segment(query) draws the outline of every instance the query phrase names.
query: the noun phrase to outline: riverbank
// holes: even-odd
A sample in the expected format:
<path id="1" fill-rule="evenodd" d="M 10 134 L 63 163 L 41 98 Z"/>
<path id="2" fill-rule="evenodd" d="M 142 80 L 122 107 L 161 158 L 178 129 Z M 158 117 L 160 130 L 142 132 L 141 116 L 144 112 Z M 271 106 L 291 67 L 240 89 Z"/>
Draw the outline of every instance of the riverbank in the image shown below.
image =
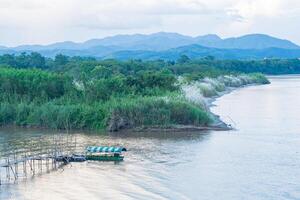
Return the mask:
<path id="1" fill-rule="evenodd" d="M 261 74 L 249 74 L 247 75 L 226 75 L 215 78 L 206 78 L 195 81 L 187 81 L 180 77 L 178 83 L 179 90 L 176 92 L 168 92 L 164 95 L 152 96 L 139 96 L 116 98 L 110 100 L 104 103 L 101 102 L 90 105 L 83 103 L 79 104 L 59 103 L 48 102 L 44 104 L 24 103 L 0 103 L 0 119 L 8 119 L 2 122 L 1 126 L 16 126 L 26 128 L 37 128 L 73 130 L 96 130 L 114 132 L 129 129 L 133 131 L 164 131 L 168 132 L 181 131 L 229 130 L 233 127 L 221 121 L 219 117 L 211 112 L 210 109 L 214 100 L 219 97 L 230 92 L 235 89 L 255 84 L 266 84 L 270 82 Z"/>
<path id="2" fill-rule="evenodd" d="M 232 88 L 236 88 L 251 84 L 263 84 L 269 81 L 261 74 L 245 74 L 218 72 L 211 71 L 212 75 L 203 78 L 203 74 L 178 76 L 167 70 L 151 71 L 144 70 L 132 75 L 123 75 L 119 73 L 111 74 L 110 69 L 97 65 L 92 73 L 88 75 L 89 79 L 84 78 L 85 74 L 80 79 L 63 74 L 31 69 L 0 68 L 0 125 L 4 126 L 9 125 L 32 128 L 37 127 L 53 129 L 78 130 L 106 130 L 112 132 L 124 129 L 158 128 L 165 129 L 229 129 L 226 125 L 222 123 L 209 110 L 209 100 L 218 96 Z"/>
<path id="3" fill-rule="evenodd" d="M 176 132 L 187 131 L 199 131 L 214 130 L 218 131 L 231 130 L 233 127 L 229 124 L 227 124 L 220 120 L 220 117 L 211 112 L 210 108 L 213 106 L 213 103 L 217 98 L 229 93 L 238 88 L 254 85 L 264 84 L 268 84 L 270 83 L 267 78 L 260 74 L 249 74 L 247 75 L 243 74 L 241 75 L 230 75 L 220 76 L 216 78 L 205 78 L 197 81 L 187 82 L 184 79 L 180 80 L 181 94 L 177 95 L 161 97 L 161 100 L 167 104 L 171 101 L 183 101 L 187 104 L 196 108 L 204 111 L 203 115 L 206 122 L 202 123 L 194 124 L 190 121 L 185 124 L 184 123 L 172 124 L 157 122 L 161 125 L 156 124 L 149 125 L 141 124 L 143 125 L 138 125 L 129 118 L 133 115 L 124 114 L 128 116 L 126 116 L 119 114 L 117 120 L 111 121 L 109 127 L 114 127 L 108 131 L 119 131 L 123 129 L 130 129 L 137 132 L 152 131 Z M 188 117 L 193 113 L 185 113 L 184 117 Z M 147 115 L 150 113 L 147 112 L 142 115 Z M 164 115 L 160 111 L 159 115 Z M 199 121 L 204 121 L 203 119 L 199 119 Z"/>
<path id="4" fill-rule="evenodd" d="M 187 99 L 193 102 L 201 104 L 209 114 L 213 120 L 211 124 L 206 127 L 197 127 L 191 128 L 188 130 L 229 130 L 233 129 L 232 124 L 227 124 L 222 121 L 219 116 L 211 112 L 211 107 L 214 106 L 213 103 L 216 99 L 224 95 L 228 94 L 234 90 L 241 88 L 255 85 L 270 84 L 270 81 L 266 77 L 261 74 L 244 74 L 240 75 L 235 76 L 231 75 L 220 76 L 214 79 L 210 78 L 205 78 L 200 81 L 196 81 L 182 86 L 182 89 Z M 185 127 L 182 128 L 185 129 Z"/>

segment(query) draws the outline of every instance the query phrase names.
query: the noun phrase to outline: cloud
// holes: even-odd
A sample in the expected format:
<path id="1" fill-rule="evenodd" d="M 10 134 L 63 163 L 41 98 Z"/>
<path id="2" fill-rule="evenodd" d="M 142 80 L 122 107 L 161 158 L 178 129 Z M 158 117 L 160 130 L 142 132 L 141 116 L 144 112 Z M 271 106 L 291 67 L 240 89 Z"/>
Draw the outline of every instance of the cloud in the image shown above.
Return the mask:
<path id="1" fill-rule="evenodd" d="M 285 31 L 286 33 L 281 33 L 282 27 L 268 26 L 264 28 L 263 24 L 268 21 L 289 23 L 295 19 L 300 19 L 299 13 L 300 1 L 296 0 L 46 0 L 0 0 L 0 44 L 4 44 L 13 45 L 21 43 L 48 43 L 61 40 L 72 40 L 79 41 L 88 39 L 91 37 L 101 37 L 113 34 L 128 33 L 149 33 L 159 31 L 171 31 L 193 35 L 199 35 L 209 33 L 217 33 L 224 36 L 229 36 L 243 34 L 251 32 L 259 32 L 285 36 L 289 31 Z M 300 35 L 299 32 L 295 33 L 295 29 L 290 26 L 290 35 Z M 296 40 L 300 41 L 300 37 Z"/>
<path id="2" fill-rule="evenodd" d="M 109 28 L 116 29 L 120 25 L 120 29 L 131 28 L 135 25 L 142 28 L 147 26 L 151 26 L 155 23 L 160 24 L 163 15 L 175 15 L 208 14 L 211 10 L 206 9 L 204 4 L 198 1 L 192 0 L 183 1 L 181 0 L 159 0 L 145 0 L 141 1 L 135 0 L 91 0 L 87 1 L 81 0 L 58 0 L 46 1 L 28 0 L 0 0 L 0 11 L 0 24 L 8 26 L 19 27 L 45 26 L 45 24 L 54 24 L 57 26 L 75 26 L 73 27 L 83 26 L 88 28 L 90 23 L 91 28 Z"/>
<path id="3" fill-rule="evenodd" d="M 129 15 L 124 16 L 104 15 L 85 15 L 81 16 L 79 20 L 78 19 L 76 23 L 70 25 L 71 27 L 80 28 L 95 29 L 95 30 L 99 29 L 104 30 L 119 30 L 142 29 L 147 28 L 154 27 L 160 24 L 161 24 L 161 19 L 160 17 L 144 16 L 141 17 L 140 15 L 131 14 Z"/>
<path id="4" fill-rule="evenodd" d="M 278 15 L 281 14 L 281 1 L 279 0 L 254 0 L 250 1 L 241 1 L 236 4 L 233 8 L 236 10 L 239 15 L 245 18 L 252 18 L 256 16 L 262 16 L 269 17 L 273 17 Z"/>

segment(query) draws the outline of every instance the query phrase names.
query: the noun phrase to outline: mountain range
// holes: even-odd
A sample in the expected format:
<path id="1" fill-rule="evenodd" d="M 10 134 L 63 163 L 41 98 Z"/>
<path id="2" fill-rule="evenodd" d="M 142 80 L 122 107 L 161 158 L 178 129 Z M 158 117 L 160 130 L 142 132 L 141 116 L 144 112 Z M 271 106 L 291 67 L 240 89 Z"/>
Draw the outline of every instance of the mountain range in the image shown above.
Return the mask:
<path id="1" fill-rule="evenodd" d="M 210 55 L 222 59 L 258 59 L 267 57 L 274 58 L 296 58 L 300 57 L 300 46 L 290 41 L 277 38 L 263 34 L 251 34 L 238 37 L 227 38 L 223 39 L 216 35 L 212 34 L 194 37 L 182 35 L 177 33 L 172 33 L 160 32 L 147 35 L 140 34 L 128 35 L 119 35 L 98 39 L 92 39 L 82 43 L 77 43 L 69 41 L 55 43 L 48 45 L 23 45 L 15 47 L 8 47 L 0 46 L 0 54 L 11 53 L 18 54 L 22 52 L 38 52 L 47 57 L 53 57 L 57 54 L 63 54 L 71 56 L 91 56 L 103 59 L 107 58 L 130 59 L 159 59 L 174 60 L 184 54 L 192 58 L 196 58 Z"/>

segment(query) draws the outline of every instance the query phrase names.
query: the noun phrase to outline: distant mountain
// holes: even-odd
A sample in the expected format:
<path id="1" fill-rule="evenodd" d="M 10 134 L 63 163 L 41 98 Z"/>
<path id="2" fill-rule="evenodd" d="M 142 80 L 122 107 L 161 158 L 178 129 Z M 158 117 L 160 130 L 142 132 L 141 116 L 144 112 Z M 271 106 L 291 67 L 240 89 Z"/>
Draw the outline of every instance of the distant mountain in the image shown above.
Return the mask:
<path id="1" fill-rule="evenodd" d="M 246 35 L 241 37 L 233 38 L 229 38 L 222 40 L 218 40 L 211 45 L 206 46 L 218 48 L 237 49 L 261 49 L 272 48 L 293 49 L 299 49 L 300 47 L 297 45 L 287 40 L 284 40 L 262 34 L 253 34 L 249 35 Z"/>
<path id="2" fill-rule="evenodd" d="M 43 55 L 49 57 L 54 57 L 58 54 L 62 54 L 70 56 L 77 56 L 94 57 L 98 58 L 103 57 L 109 54 L 111 54 L 115 52 L 120 52 L 118 51 L 126 50 L 124 48 L 112 46 L 97 46 L 93 47 L 84 49 L 58 49 L 42 50 L 38 52 L 42 54 Z"/>
<path id="3" fill-rule="evenodd" d="M 160 51 L 187 45 L 196 44 L 203 46 L 218 48 L 239 49 L 258 49 L 271 48 L 298 49 L 300 48 L 299 46 L 287 40 L 284 40 L 262 34 L 252 34 L 234 38 L 221 39 L 219 36 L 212 34 L 195 37 L 186 36 L 175 33 L 160 32 L 148 35 L 139 34 L 129 35 L 119 35 L 108 37 L 101 39 L 94 39 L 81 43 L 77 43 L 69 41 L 56 43 L 48 45 L 24 45 L 12 48 L 13 50 L 20 51 L 36 51 L 45 50 L 62 49 L 83 50 L 98 46 L 113 46 L 129 50 L 145 50 Z M 1 50 L 5 47 L 0 47 Z"/>
<path id="4" fill-rule="evenodd" d="M 194 38 L 195 42 L 193 43 L 198 44 L 203 46 L 212 47 L 217 46 L 215 45 L 223 41 L 218 35 L 212 34 L 207 34 L 209 35 L 199 36 Z"/>
<path id="5" fill-rule="evenodd" d="M 99 46 L 111 46 L 118 47 L 118 49 L 135 50 L 151 50 L 156 51 L 165 50 L 185 45 L 193 44 L 195 42 L 193 38 L 188 36 L 184 36 L 176 33 L 168 33 L 160 32 L 155 34 L 145 35 L 140 34 L 128 35 L 119 35 L 108 37 L 101 39 L 92 39 L 82 43 L 76 43 L 68 41 L 69 42 L 64 42 L 56 43 L 48 45 L 24 45 L 12 48 L 17 51 L 23 50 L 24 51 L 30 51 L 51 50 L 58 49 L 79 50 L 83 50 L 93 48 Z"/>
<path id="6" fill-rule="evenodd" d="M 59 53 L 65 54 L 71 56 L 92 56 L 100 58 L 115 57 L 167 57 L 167 55 L 173 57 L 179 53 L 177 52 L 190 54 L 197 57 L 211 54 L 221 58 L 243 58 L 262 57 L 262 55 L 268 55 L 272 57 L 288 57 L 295 56 L 299 57 L 297 53 L 300 48 L 299 46 L 289 41 L 262 34 L 252 34 L 239 37 L 223 39 L 216 35 L 210 34 L 202 36 L 192 37 L 174 33 L 159 32 L 157 33 L 146 35 L 141 34 L 127 35 L 119 35 L 98 39 L 94 39 L 81 43 L 77 43 L 69 41 L 50 44 L 51 45 L 24 45 L 11 48 L 0 46 L 0 54 L 9 53 L 14 53 L 18 54 L 22 52 L 29 52 L 36 51 L 45 56 L 52 57 Z M 287 52 L 292 53 L 287 55 Z"/>
<path id="7" fill-rule="evenodd" d="M 148 35 L 137 34 L 135 35 L 119 35 L 102 39 L 96 39 L 90 40 L 82 44 L 86 47 L 91 47 L 99 45 L 104 46 L 117 46 L 125 48 L 128 50 L 145 50 L 160 51 L 187 45 L 196 44 L 207 47 L 235 49 L 259 49 L 272 48 L 295 49 L 299 49 L 299 46 L 287 40 L 284 40 L 262 34 L 256 34 L 246 35 L 241 37 L 233 38 L 222 39 L 218 36 L 213 34 L 195 37 L 186 36 L 175 33 L 169 33 L 162 32 Z"/>
<path id="8" fill-rule="evenodd" d="M 223 49 L 206 47 L 198 45 L 190 45 L 159 52 L 149 51 L 126 51 L 114 52 L 113 54 L 103 57 L 102 59 L 112 58 L 117 59 L 125 60 L 132 59 L 153 60 L 157 59 L 172 60 L 176 60 L 182 55 L 186 55 L 191 58 L 199 58 L 207 56 L 213 56 L 218 59 L 253 59 L 276 58 L 300 58 L 300 49 L 282 49 L 278 48 L 258 49 Z"/>
<path id="9" fill-rule="evenodd" d="M 8 48 L 4 46 L 0 46 L 0 50 L 3 50 Z"/>
<path id="10" fill-rule="evenodd" d="M 73 50 L 82 49 L 82 44 L 78 43 L 70 42 L 72 41 L 68 41 L 64 42 L 61 42 L 55 43 L 48 45 L 23 45 L 12 48 L 13 50 L 20 51 L 40 51 L 44 50 L 65 49 L 71 49 Z"/>
<path id="11" fill-rule="evenodd" d="M 96 39 L 90 40 L 84 43 L 83 44 L 83 45 L 91 47 L 99 45 L 104 46 L 117 46 L 128 49 L 129 50 L 150 50 L 157 51 L 164 50 L 194 43 L 193 38 L 188 36 L 184 36 L 176 33 L 168 33 L 161 32 L 157 33 L 148 35 L 137 34 L 133 35 L 119 35 L 102 39 Z"/>

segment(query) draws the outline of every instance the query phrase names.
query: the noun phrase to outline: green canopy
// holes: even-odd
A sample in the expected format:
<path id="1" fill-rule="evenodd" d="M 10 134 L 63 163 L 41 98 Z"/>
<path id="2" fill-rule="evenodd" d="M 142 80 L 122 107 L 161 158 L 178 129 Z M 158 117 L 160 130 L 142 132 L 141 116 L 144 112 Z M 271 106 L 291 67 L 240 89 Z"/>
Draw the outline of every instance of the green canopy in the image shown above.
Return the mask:
<path id="1" fill-rule="evenodd" d="M 86 148 L 86 152 L 91 153 L 105 152 L 112 153 L 121 153 L 122 151 L 126 151 L 126 148 L 122 147 L 104 146 L 90 146 Z"/>

